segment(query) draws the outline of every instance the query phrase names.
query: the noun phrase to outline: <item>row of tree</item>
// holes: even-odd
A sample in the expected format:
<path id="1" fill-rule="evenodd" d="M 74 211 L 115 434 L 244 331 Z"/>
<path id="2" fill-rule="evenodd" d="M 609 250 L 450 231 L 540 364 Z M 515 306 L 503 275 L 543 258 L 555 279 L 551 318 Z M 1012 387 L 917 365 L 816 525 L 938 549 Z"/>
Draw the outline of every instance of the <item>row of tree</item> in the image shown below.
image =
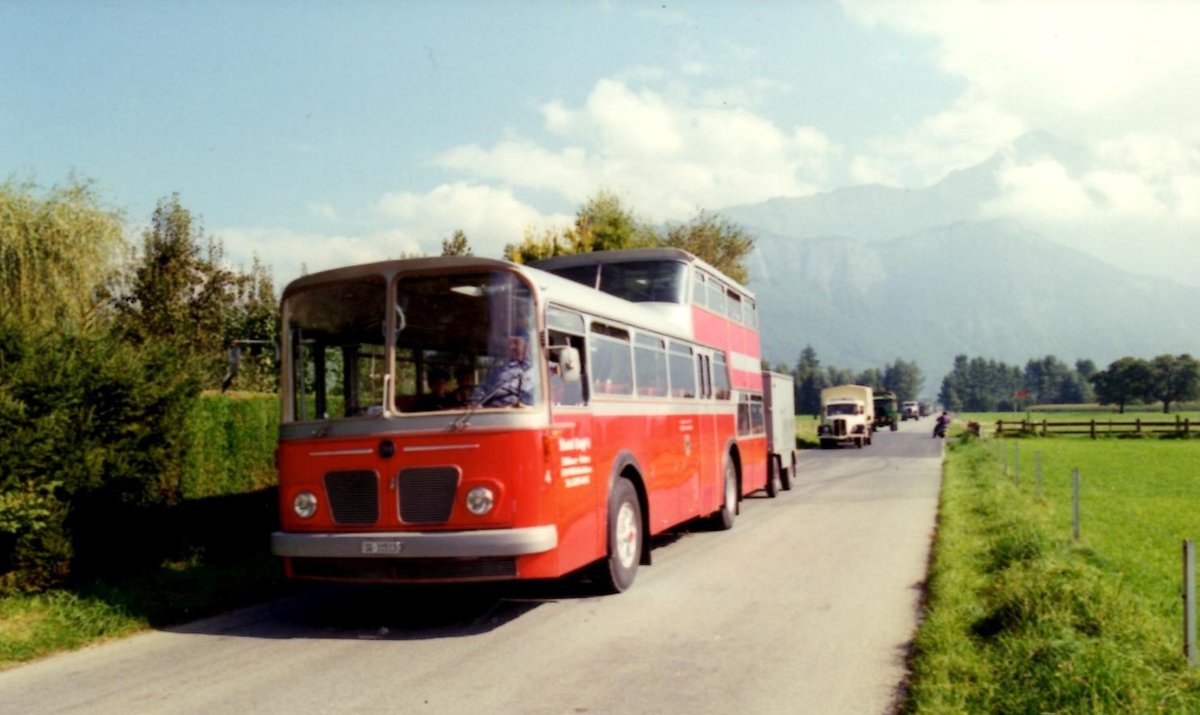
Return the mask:
<path id="1" fill-rule="evenodd" d="M 1171 404 L 1200 398 L 1200 363 L 1188 354 L 1176 355 L 1161 355 L 1151 360 L 1129 357 L 1119 359 L 1100 371 L 1092 360 L 1077 360 L 1073 368 L 1052 356 L 1030 360 L 1022 367 L 980 357 L 956 356 L 952 370 L 943 378 L 938 399 L 947 409 L 958 411 L 1011 411 L 1025 409 L 1032 405 L 1086 404 L 1096 402 L 1105 405 L 1115 405 L 1123 413 L 1127 404 L 1161 402 L 1164 413 L 1170 412 Z"/>
<path id="2" fill-rule="evenodd" d="M 918 400 L 924 385 L 924 376 L 916 362 L 899 359 L 880 368 L 870 368 L 858 372 L 848 369 L 831 366 L 823 368 L 815 350 L 809 344 L 802 351 L 794 368 L 784 365 L 775 365 L 774 371 L 794 376 L 795 406 L 797 414 L 817 414 L 820 410 L 820 392 L 827 387 L 845 384 L 857 384 L 869 386 L 878 391 L 888 390 L 894 392 L 900 402 Z"/>
<path id="3" fill-rule="evenodd" d="M 559 255 L 596 251 L 651 247 L 672 247 L 684 249 L 708 262 L 734 280 L 746 284 L 750 277 L 745 260 L 754 247 L 757 239 L 741 227 L 717 214 L 701 210 L 688 222 L 667 224 L 663 229 L 639 219 L 611 192 L 601 191 L 580 207 L 572 226 L 563 229 L 527 230 L 521 243 L 505 245 L 504 257 L 519 264 Z"/>

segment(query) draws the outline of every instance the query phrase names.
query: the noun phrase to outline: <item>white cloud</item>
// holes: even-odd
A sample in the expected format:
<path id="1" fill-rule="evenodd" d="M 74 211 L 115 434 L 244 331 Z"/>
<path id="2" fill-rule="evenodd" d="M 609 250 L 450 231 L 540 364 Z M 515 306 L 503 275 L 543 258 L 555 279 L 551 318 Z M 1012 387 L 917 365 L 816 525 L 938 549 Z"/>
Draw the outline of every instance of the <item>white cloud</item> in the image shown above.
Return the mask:
<path id="1" fill-rule="evenodd" d="M 1070 141 L 1080 149 L 1075 157 L 1021 157 L 1001 171 L 1001 196 L 985 207 L 984 214 L 1012 216 L 1048 228 L 1054 236 L 1080 247 L 1102 246 L 1107 258 L 1121 264 L 1148 260 L 1149 246 L 1167 243 L 1196 255 L 1200 228 L 1200 121 L 1200 45 L 1194 34 L 1200 23 L 1200 4 L 1185 0 L 1104 0 L 906 1 L 843 0 L 851 15 L 870 27 L 883 27 L 930 42 L 941 70 L 966 82 L 964 94 L 954 107 L 927 119 L 919 128 L 902 136 L 881 138 L 852 163 L 855 178 L 915 185 L 937 180 L 944 170 L 977 162 L 999 150 L 1021 131 L 1038 131 Z"/>
<path id="2" fill-rule="evenodd" d="M 1001 111 L 986 101 L 968 95 L 959 100 L 950 108 L 925 119 L 915 128 L 899 136 L 880 137 L 868 143 L 868 152 L 854 157 L 850 165 L 851 178 L 860 183 L 881 183 L 896 186 L 923 186 L 938 181 L 951 171 L 975 165 L 987 159 L 1001 147 L 1026 131 L 1026 127 L 1018 117 Z"/>
<path id="3" fill-rule="evenodd" d="M 983 209 L 984 216 L 1022 216 L 1027 218 L 1058 221 L 1065 220 L 1076 220 L 1088 216 L 1095 208 L 1084 186 L 1070 177 L 1066 169 L 1060 164 L 1050 159 L 1043 159 L 1024 165 L 1007 167 L 1000 172 L 999 179 L 1002 194 L 1000 198 L 989 203 Z"/>
<path id="4" fill-rule="evenodd" d="M 399 230 L 380 231 L 360 236 L 330 234 L 304 233 L 281 227 L 232 227 L 223 228 L 215 232 L 225 245 L 227 258 L 234 264 L 248 267 L 255 256 L 272 269 L 277 290 L 302 274 L 343 266 L 376 261 L 422 252 L 422 244 L 415 235 Z"/>
<path id="5" fill-rule="evenodd" d="M 782 127 L 746 109 L 711 106 L 702 101 L 633 88 L 618 80 L 604 79 L 596 84 L 582 107 L 571 108 L 556 100 L 542 106 L 544 128 L 563 145 L 553 150 L 523 138 L 509 139 L 489 148 L 476 145 L 459 146 L 445 152 L 436 160 L 439 166 L 468 174 L 478 180 L 548 192 L 577 206 L 601 188 L 632 197 L 630 208 L 654 221 L 685 219 L 701 208 L 713 209 L 771 198 L 809 194 L 829 172 L 829 162 L 839 151 L 824 133 L 812 127 Z"/>
<path id="6" fill-rule="evenodd" d="M 1195 29 L 1200 26 L 1200 4 L 1187 0 L 1136 2 L 1125 0 L 1011 0 L 996 3 L 989 0 L 886 2 L 843 0 L 852 15 L 870 25 L 884 25 L 912 35 L 934 39 L 940 52 L 940 67 L 962 78 L 1003 112 L 1019 115 L 1031 126 L 1065 136 L 1112 136 L 1137 129 L 1196 136 L 1200 131 L 1194 120 L 1200 105 L 1200 75 L 1193 70 L 1200 62 L 1200 43 L 1195 42 Z"/>
<path id="7" fill-rule="evenodd" d="M 376 211 L 392 225 L 404 231 L 406 235 L 418 236 L 427 253 L 436 254 L 440 249 L 441 241 L 460 229 L 465 233 L 476 255 L 494 257 L 502 255 L 505 244 L 521 242 L 526 227 L 569 223 L 570 217 L 545 214 L 515 198 L 510 190 L 460 182 L 440 186 L 425 194 L 394 192 L 384 195 L 376 204 Z"/>

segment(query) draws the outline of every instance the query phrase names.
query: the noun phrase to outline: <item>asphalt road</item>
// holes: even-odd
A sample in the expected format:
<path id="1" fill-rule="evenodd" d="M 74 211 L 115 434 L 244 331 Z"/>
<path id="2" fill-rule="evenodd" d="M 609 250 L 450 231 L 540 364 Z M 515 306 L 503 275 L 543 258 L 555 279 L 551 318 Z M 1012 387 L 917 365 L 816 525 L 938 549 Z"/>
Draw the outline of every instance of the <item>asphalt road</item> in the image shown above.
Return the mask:
<path id="1" fill-rule="evenodd" d="M 311 589 L 298 596 L 223 616 L 50 658 L 0 673 L 0 713 L 173 714 L 266 713 L 521 713 L 889 713 L 904 682 L 907 650 L 914 630 L 935 520 L 940 476 L 941 441 L 930 439 L 931 417 L 876 436 L 869 448 L 802 452 L 797 487 L 775 499 L 751 497 L 729 533 L 684 529 L 657 540 L 651 567 L 643 567 L 632 590 L 618 596 L 594 597 L 578 582 L 521 584 L 499 588 L 409 589 L 341 586 Z"/>

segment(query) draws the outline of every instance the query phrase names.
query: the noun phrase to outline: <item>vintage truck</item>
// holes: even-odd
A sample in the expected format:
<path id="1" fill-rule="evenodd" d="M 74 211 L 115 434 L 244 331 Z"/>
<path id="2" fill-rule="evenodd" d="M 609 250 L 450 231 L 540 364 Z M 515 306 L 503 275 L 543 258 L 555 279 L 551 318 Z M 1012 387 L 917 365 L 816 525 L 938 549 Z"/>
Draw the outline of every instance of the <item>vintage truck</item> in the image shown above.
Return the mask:
<path id="1" fill-rule="evenodd" d="M 897 395 L 891 391 L 881 391 L 874 393 L 874 402 L 875 416 L 874 425 L 876 429 L 887 427 L 893 431 L 898 429 L 899 407 Z"/>
<path id="2" fill-rule="evenodd" d="M 818 436 L 821 447 L 826 449 L 845 443 L 851 443 L 858 448 L 871 444 L 871 438 L 875 416 L 875 407 L 872 388 L 868 386 L 856 385 L 839 385 L 821 390 L 821 409 Z"/>

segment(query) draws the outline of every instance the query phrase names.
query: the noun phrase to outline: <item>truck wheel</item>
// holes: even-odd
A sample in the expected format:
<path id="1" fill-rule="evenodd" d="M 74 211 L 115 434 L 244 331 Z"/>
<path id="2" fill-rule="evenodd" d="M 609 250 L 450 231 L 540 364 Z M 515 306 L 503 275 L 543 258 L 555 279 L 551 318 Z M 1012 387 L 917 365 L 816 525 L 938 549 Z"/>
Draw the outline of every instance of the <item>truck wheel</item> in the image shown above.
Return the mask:
<path id="1" fill-rule="evenodd" d="M 767 480 L 765 488 L 766 493 L 769 498 L 776 498 L 781 490 L 781 478 L 780 471 L 781 460 L 778 455 L 768 454 L 768 463 L 767 467 L 768 471 Z"/>
<path id="2" fill-rule="evenodd" d="M 791 466 L 788 468 L 781 469 L 781 484 L 784 491 L 792 490 L 795 470 L 795 457 L 793 453 L 791 457 Z"/>

